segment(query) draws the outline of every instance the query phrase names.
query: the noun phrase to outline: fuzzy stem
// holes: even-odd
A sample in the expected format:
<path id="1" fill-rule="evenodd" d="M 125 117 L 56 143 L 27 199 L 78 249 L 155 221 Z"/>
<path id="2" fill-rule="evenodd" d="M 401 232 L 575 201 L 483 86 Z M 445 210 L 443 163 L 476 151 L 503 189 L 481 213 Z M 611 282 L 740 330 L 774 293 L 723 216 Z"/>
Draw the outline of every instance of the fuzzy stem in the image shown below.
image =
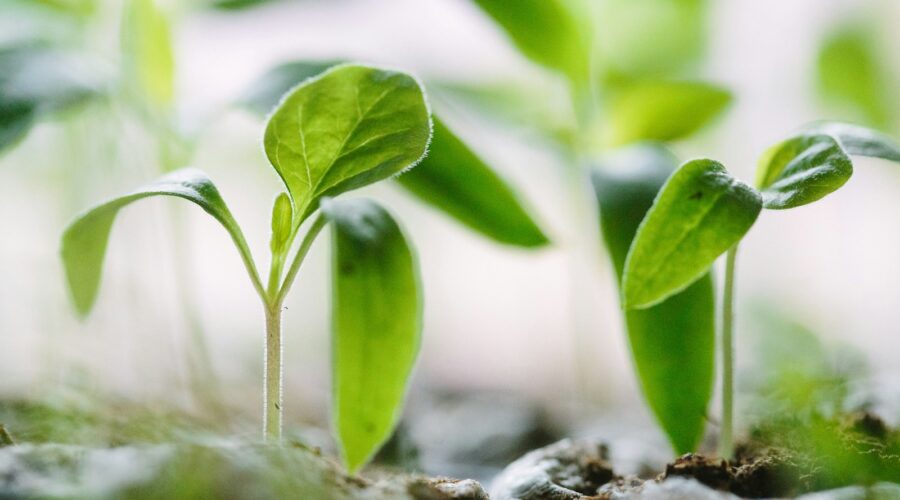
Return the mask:
<path id="1" fill-rule="evenodd" d="M 263 432 L 265 441 L 276 444 L 280 443 L 282 434 L 283 382 L 281 311 L 280 304 L 273 307 L 266 307 L 266 346 L 264 363 L 265 367 L 264 378 L 264 423 Z"/>
<path id="2" fill-rule="evenodd" d="M 734 315 L 733 311 L 734 301 L 735 268 L 737 249 L 737 244 L 727 252 L 726 260 L 725 277 L 722 304 L 721 326 L 722 330 L 721 340 L 722 360 L 722 401 L 721 430 L 719 442 L 719 455 L 725 459 L 730 459 L 733 452 L 733 408 L 734 386 Z"/>

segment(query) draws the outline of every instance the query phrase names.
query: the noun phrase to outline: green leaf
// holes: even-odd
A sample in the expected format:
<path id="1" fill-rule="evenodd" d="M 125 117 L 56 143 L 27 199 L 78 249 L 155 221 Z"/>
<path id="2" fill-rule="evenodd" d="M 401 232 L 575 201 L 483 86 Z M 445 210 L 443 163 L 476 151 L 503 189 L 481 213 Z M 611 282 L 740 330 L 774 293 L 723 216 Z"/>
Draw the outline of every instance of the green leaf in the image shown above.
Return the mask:
<path id="1" fill-rule="evenodd" d="M 584 84 L 588 79 L 590 56 L 589 45 L 584 34 L 584 28 L 563 0 L 517 0 L 513 2 L 506 0 L 474 0 L 478 6 L 495 20 L 505 31 L 517 48 L 527 57 L 544 66 L 561 72 L 569 77 L 575 84 Z"/>
<path id="2" fill-rule="evenodd" d="M 656 304 L 689 286 L 706 273 L 717 258 L 737 243 L 753 225 L 762 208 L 762 199 L 754 189 L 729 175 L 720 163 L 705 158 L 686 162 L 666 182 L 640 226 L 626 258 L 623 282 L 623 305 L 626 309 L 645 308 Z"/>
<path id="3" fill-rule="evenodd" d="M 818 90 L 823 100 L 836 108 L 848 111 L 848 118 L 864 120 L 867 124 L 882 128 L 889 126 L 893 119 L 891 111 L 892 107 L 890 96 L 889 73 L 878 53 L 876 42 L 873 38 L 873 26 L 855 25 L 843 26 L 825 39 L 819 53 L 817 64 L 818 82 Z"/>
<path id="4" fill-rule="evenodd" d="M 784 141 L 770 148 L 761 158 L 757 172 L 757 186 L 761 191 L 765 208 L 772 209 L 783 209 L 801 206 L 815 201 L 840 188 L 852 175 L 853 167 L 850 159 L 834 137 L 822 134 L 804 134 Z"/>
<path id="5" fill-rule="evenodd" d="M 333 409 L 332 418 L 346 467 L 352 473 L 369 460 L 390 435 L 399 419 L 408 381 L 419 351 L 422 317 L 422 311 L 417 262 L 403 233 L 389 213 L 368 199 L 334 200 L 327 199 L 322 202 L 323 212 L 332 223 L 334 236 L 333 249 Z"/>
<path id="6" fill-rule="evenodd" d="M 546 245 L 549 240 L 534 221 L 511 187 L 489 167 L 435 116 L 434 121 L 434 132 L 428 156 L 414 169 L 398 177 L 399 183 L 424 201 L 442 210 L 467 226 L 499 242 L 526 247 L 534 247 Z"/>
<path id="7" fill-rule="evenodd" d="M 343 62 L 336 60 L 327 60 L 325 61 L 293 61 L 280 64 L 272 68 L 254 81 L 244 92 L 238 100 L 239 104 L 258 114 L 265 114 L 270 112 L 278 103 L 283 96 L 294 87 L 308 79 L 318 75 L 330 68 Z"/>
<path id="8" fill-rule="evenodd" d="M 28 130 L 39 120 L 47 116 L 73 108 L 97 96 L 103 91 L 105 76 L 99 66 L 92 61 L 78 54 L 34 45 L 15 45 L 0 48 L 0 151 L 13 145 L 27 134 Z"/>
<path id="9" fill-rule="evenodd" d="M 650 308 L 624 311 L 631 351 L 644 396 L 678 455 L 695 450 L 703 436 L 707 409 L 713 390 L 715 329 L 714 312 L 715 300 L 712 276 L 708 272 L 683 291 Z M 592 172 L 592 179 L 599 206 L 602 234 L 619 279 L 623 276 L 626 255 L 639 225 L 660 189 L 677 165 L 675 158 L 662 147 L 641 144 L 604 159 Z"/>
<path id="10" fill-rule="evenodd" d="M 431 122 L 423 90 L 417 80 L 404 73 L 357 65 L 341 65 L 305 82 L 285 97 L 270 118 L 265 131 L 264 146 L 268 158 L 285 183 L 294 204 L 295 228 L 316 209 L 321 196 L 332 196 L 387 178 L 415 165 L 425 154 L 431 134 Z"/>
<path id="11" fill-rule="evenodd" d="M 154 196 L 172 196 L 185 199 L 198 205 L 222 224 L 232 237 L 252 275 L 256 273 L 249 250 L 241 231 L 214 184 L 204 173 L 194 169 L 182 169 L 174 172 L 128 194 L 108 201 L 90 209 L 79 216 L 67 227 L 62 237 L 61 253 L 69 289 L 77 312 L 83 316 L 89 313 L 96 300 L 110 231 L 119 210 L 135 201 Z"/>
<path id="12" fill-rule="evenodd" d="M 731 94 L 723 88 L 705 83 L 652 81 L 627 85 L 612 94 L 609 110 L 607 144 L 614 146 L 642 140 L 668 141 L 685 137 L 695 132 L 719 115 L 731 101 Z"/>
<path id="13" fill-rule="evenodd" d="M 684 72 L 686 66 L 702 58 L 709 30 L 707 24 L 707 0 L 604 0 L 593 3 L 598 7 L 596 32 L 598 37 L 599 65 L 609 73 L 643 77 L 657 77 Z"/>
<path id="14" fill-rule="evenodd" d="M 276 198 L 273 207 L 271 221 L 271 229 L 270 250 L 273 255 L 280 255 L 287 251 L 291 236 L 293 217 L 292 208 L 289 196 L 282 192 Z"/>
<path id="15" fill-rule="evenodd" d="M 810 127 L 809 132 L 830 135 L 837 139 L 841 145 L 848 154 L 878 158 L 896 162 L 900 162 L 900 144 L 893 138 L 883 133 L 868 128 L 846 123 L 834 122 L 820 122 Z"/>
<path id="16" fill-rule="evenodd" d="M 154 0 L 131 0 L 126 3 L 123 22 L 122 35 L 125 64 L 139 95 L 147 99 L 154 105 L 170 105 L 174 97 L 174 57 L 169 22 L 166 16 Z"/>

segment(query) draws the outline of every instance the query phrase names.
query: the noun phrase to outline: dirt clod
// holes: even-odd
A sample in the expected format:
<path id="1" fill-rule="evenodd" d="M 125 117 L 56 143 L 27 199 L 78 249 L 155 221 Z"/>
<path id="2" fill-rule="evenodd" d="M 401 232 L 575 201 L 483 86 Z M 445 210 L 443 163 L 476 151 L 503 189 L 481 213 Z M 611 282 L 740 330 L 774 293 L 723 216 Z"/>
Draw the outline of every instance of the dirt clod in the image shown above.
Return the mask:
<path id="1" fill-rule="evenodd" d="M 412 481 L 408 486 L 407 490 L 410 496 L 416 500 L 488 500 L 488 496 L 479 483 L 473 480 L 461 480 L 439 477 L 437 478 L 424 478 Z"/>
<path id="2" fill-rule="evenodd" d="M 677 476 L 691 477 L 715 489 L 730 491 L 732 486 L 733 478 L 733 472 L 726 461 L 716 458 L 709 458 L 702 455 L 688 453 L 678 458 L 675 462 L 668 465 L 662 479 Z"/>

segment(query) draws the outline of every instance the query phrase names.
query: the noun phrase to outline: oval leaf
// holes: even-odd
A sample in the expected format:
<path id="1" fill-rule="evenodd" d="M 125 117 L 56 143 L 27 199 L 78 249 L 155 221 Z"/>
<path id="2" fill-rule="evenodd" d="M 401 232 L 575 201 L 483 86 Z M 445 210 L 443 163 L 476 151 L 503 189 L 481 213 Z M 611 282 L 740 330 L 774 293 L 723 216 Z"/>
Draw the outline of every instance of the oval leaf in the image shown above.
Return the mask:
<path id="1" fill-rule="evenodd" d="M 753 225 L 762 207 L 761 197 L 754 189 L 731 176 L 720 163 L 707 159 L 687 161 L 666 182 L 640 226 L 628 253 L 623 280 L 623 306 L 627 309 L 648 307 L 656 304 L 687 287 L 704 275 L 719 256 L 737 243 Z"/>
<path id="2" fill-rule="evenodd" d="M 652 140 L 665 141 L 679 139 L 695 132 L 720 114 L 731 101 L 731 94 L 723 88 L 704 83 L 692 82 L 661 82 L 642 82 L 627 86 L 613 94 L 609 113 L 609 134 L 606 139 L 607 144 L 615 146 L 642 140 Z"/>
<path id="3" fill-rule="evenodd" d="M 806 134 L 789 139 L 772 147 L 764 154 L 759 163 L 757 175 L 757 185 L 761 191 L 765 208 L 772 209 L 785 209 L 801 206 L 815 201 L 840 188 L 850 177 L 853 171 L 852 162 L 834 137 L 829 135 L 819 134 Z"/>
<path id="4" fill-rule="evenodd" d="M 414 169 L 398 177 L 399 183 L 424 201 L 446 212 L 467 226 L 499 242 L 526 247 L 535 247 L 547 244 L 549 240 L 531 217 L 512 188 L 490 168 L 439 120 L 434 118 L 434 132 L 428 156 Z"/>
<path id="5" fill-rule="evenodd" d="M 62 237 L 61 253 L 69 289 L 77 311 L 83 316 L 89 313 L 96 299 L 110 231 L 116 216 L 121 208 L 135 201 L 152 196 L 174 196 L 188 200 L 198 205 L 222 224 L 229 233 L 247 263 L 252 261 L 244 236 L 212 181 L 201 171 L 194 169 L 182 169 L 123 196 L 110 200 L 87 211 L 75 219 L 66 229 Z"/>
<path id="6" fill-rule="evenodd" d="M 715 342 L 715 297 L 712 277 L 709 272 L 683 291 L 650 308 L 624 311 L 630 347 L 644 397 L 678 454 L 694 451 L 704 435 L 707 408 L 712 395 L 714 374 Z M 627 252 L 642 219 L 651 206 L 658 192 L 677 165 L 675 158 L 662 147 L 636 146 L 606 159 L 591 173 L 599 208 L 602 234 L 619 279 L 622 279 Z"/>
<path id="7" fill-rule="evenodd" d="M 266 154 L 286 185 L 295 207 L 295 227 L 317 208 L 319 199 L 324 196 L 331 196 L 387 178 L 415 165 L 424 156 L 431 134 L 431 123 L 422 88 L 416 79 L 404 73 L 356 65 L 341 65 L 305 82 L 285 97 L 270 118 L 266 128 L 264 142 Z"/>
<path id="8" fill-rule="evenodd" d="M 808 130 L 812 133 L 832 135 L 841 145 L 848 154 L 878 158 L 896 162 L 900 162 L 900 144 L 893 138 L 883 133 L 864 127 L 846 123 L 834 122 L 825 122 L 815 124 Z"/>
<path id="9" fill-rule="evenodd" d="M 340 201 L 327 199 L 322 202 L 323 212 L 332 223 L 334 237 L 333 250 L 333 378 L 332 417 L 345 465 L 351 473 L 367 462 L 391 434 L 399 418 L 409 378 L 419 351 L 421 327 L 421 304 L 417 263 L 403 233 L 391 216 L 382 208 L 370 200 L 356 199 Z"/>
<path id="10" fill-rule="evenodd" d="M 502 27 L 519 50 L 527 57 L 544 66 L 561 72 L 566 75 L 574 82 L 579 84 L 587 82 L 590 58 L 588 46 L 582 34 L 582 27 L 568 5 L 562 0 L 519 0 L 512 2 L 505 0 L 474 0 L 479 7 L 489 15 Z"/>

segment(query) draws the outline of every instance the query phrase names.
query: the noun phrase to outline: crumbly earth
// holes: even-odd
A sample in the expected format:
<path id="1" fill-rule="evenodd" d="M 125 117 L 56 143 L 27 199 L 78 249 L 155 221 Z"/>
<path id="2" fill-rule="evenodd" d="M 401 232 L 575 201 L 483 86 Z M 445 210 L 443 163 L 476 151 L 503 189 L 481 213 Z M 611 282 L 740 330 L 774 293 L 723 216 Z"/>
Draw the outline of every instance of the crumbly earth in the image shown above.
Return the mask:
<path id="1" fill-rule="evenodd" d="M 637 477 L 616 475 L 608 461 L 605 445 L 593 440 L 563 440 L 547 447 L 530 452 L 509 466 L 493 483 L 492 498 L 500 500 L 653 498 L 658 499 L 716 499 L 792 497 L 820 500 L 839 499 L 900 498 L 900 487 L 893 474 L 900 474 L 900 466 L 885 439 L 893 433 L 874 416 L 859 415 L 841 427 L 851 433 L 839 436 L 846 445 L 848 461 L 835 462 L 843 469 L 838 469 L 826 459 L 809 457 L 807 447 L 802 453 L 765 445 L 761 442 L 740 446 L 736 460 L 730 462 L 697 454 L 685 454 L 666 466 L 666 470 L 654 479 L 645 480 Z M 853 467 L 844 464 L 857 464 L 871 475 L 864 477 L 847 475 L 843 484 L 834 479 Z M 876 485 L 867 489 L 856 484 Z"/>

